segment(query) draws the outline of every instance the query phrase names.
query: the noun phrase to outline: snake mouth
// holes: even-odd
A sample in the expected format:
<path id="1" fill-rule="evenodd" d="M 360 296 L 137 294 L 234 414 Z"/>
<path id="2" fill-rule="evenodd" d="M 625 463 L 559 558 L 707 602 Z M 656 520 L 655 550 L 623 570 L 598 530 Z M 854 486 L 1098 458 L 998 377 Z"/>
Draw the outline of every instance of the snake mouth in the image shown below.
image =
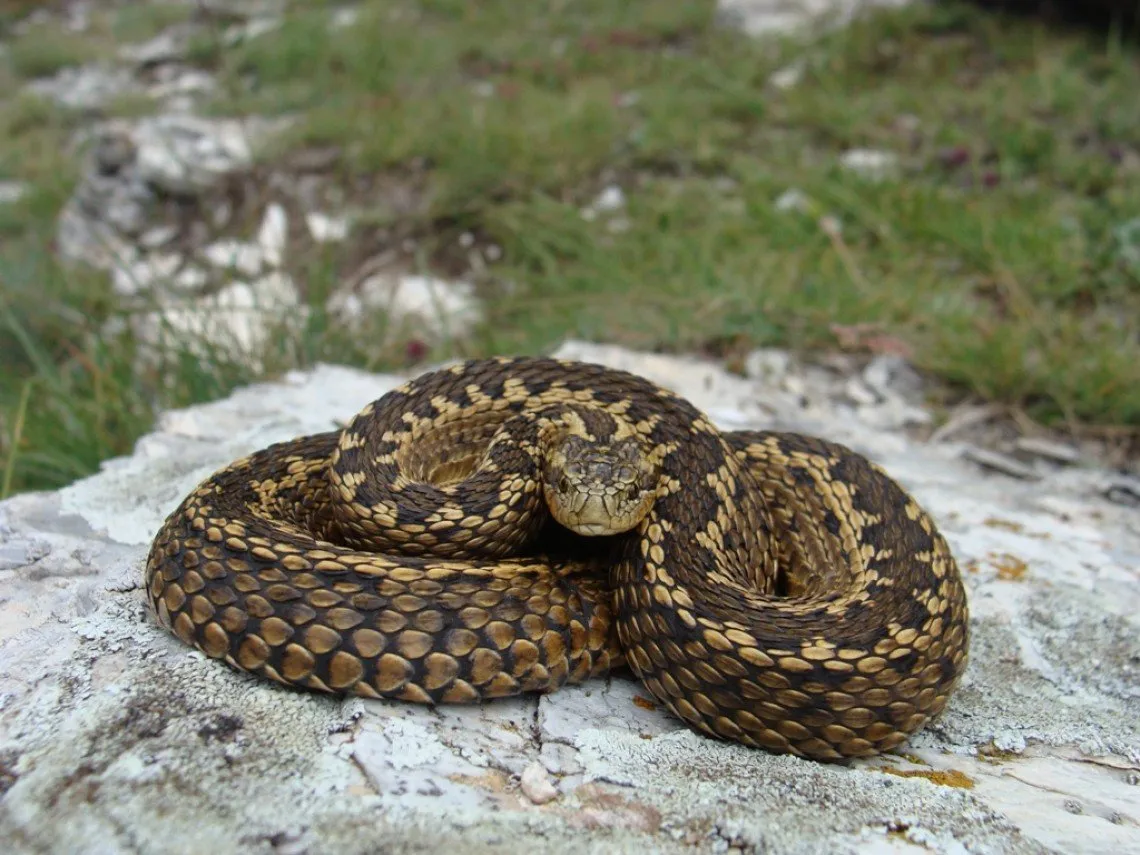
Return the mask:
<path id="1" fill-rule="evenodd" d="M 652 497 L 641 497 L 640 505 L 630 505 L 628 501 L 601 494 L 577 495 L 556 497 L 548 503 L 554 519 L 561 525 L 576 534 L 589 537 L 611 536 L 625 533 L 636 527 L 649 508 Z"/>
<path id="2" fill-rule="evenodd" d="M 613 527 L 601 524 L 580 523 L 573 526 L 573 531 L 577 534 L 590 537 L 599 536 L 605 536 L 614 534 Z"/>

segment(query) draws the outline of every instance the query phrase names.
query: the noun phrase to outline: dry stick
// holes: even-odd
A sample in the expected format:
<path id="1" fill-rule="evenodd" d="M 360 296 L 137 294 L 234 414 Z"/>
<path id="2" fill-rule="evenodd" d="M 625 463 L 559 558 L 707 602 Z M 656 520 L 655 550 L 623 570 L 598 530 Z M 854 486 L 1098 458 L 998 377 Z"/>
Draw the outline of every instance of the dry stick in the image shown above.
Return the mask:
<path id="1" fill-rule="evenodd" d="M 829 240 L 849 276 L 865 294 L 868 287 L 867 281 L 859 269 L 853 254 L 843 238 L 837 223 L 825 217 L 820 219 L 819 226 Z"/>

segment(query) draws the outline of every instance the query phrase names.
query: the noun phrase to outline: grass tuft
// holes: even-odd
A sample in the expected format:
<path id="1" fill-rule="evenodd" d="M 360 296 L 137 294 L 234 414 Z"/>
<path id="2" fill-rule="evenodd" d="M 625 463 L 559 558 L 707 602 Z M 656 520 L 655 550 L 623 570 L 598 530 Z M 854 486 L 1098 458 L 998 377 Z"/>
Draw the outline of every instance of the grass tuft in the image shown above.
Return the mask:
<path id="1" fill-rule="evenodd" d="M 50 77 L 65 68 L 81 66 L 98 58 L 100 54 L 98 47 L 82 34 L 69 32 L 54 24 L 35 25 L 9 43 L 7 60 L 12 71 L 20 78 L 28 79 Z"/>

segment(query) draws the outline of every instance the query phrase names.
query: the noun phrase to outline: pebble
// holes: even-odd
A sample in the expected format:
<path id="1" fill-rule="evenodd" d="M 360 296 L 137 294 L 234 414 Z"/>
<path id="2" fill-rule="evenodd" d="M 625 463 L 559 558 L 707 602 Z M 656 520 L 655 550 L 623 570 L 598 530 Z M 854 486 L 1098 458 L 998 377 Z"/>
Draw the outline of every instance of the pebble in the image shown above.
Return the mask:
<path id="1" fill-rule="evenodd" d="M 19 182 L 9 181 L 0 181 L 0 204 L 16 202 L 24 196 L 27 192 L 27 185 Z"/>
<path id="2" fill-rule="evenodd" d="M 547 770 L 539 763 L 530 763 L 521 774 L 520 784 L 521 790 L 528 800 L 537 805 L 548 803 L 558 797 L 558 791 L 553 783 Z"/>
<path id="3" fill-rule="evenodd" d="M 288 217 L 283 205 L 274 203 L 267 206 L 257 237 L 257 243 L 267 264 L 273 267 L 280 267 L 283 262 L 288 236 Z"/>
<path id="4" fill-rule="evenodd" d="M 891 152 L 872 149 L 852 149 L 843 153 L 840 157 L 840 164 L 844 169 L 870 180 L 883 180 L 894 175 L 898 167 L 898 157 Z"/>
<path id="5" fill-rule="evenodd" d="M 349 220 L 345 217 L 333 216 L 320 212 L 313 211 L 305 215 L 306 224 L 314 240 L 318 242 L 334 242 L 344 240 L 348 235 L 350 228 Z"/>
<path id="6" fill-rule="evenodd" d="M 805 70 L 805 66 L 803 62 L 797 62 L 779 69 L 770 75 L 767 82 L 772 86 L 781 90 L 786 90 L 792 88 L 802 80 Z"/>

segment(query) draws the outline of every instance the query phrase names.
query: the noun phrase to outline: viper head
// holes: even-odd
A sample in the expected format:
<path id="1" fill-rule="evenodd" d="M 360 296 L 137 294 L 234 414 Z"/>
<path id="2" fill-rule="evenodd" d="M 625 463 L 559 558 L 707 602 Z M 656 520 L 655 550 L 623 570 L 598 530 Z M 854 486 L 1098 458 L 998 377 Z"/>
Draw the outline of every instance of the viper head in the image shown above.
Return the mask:
<path id="1" fill-rule="evenodd" d="M 588 439 L 566 431 L 548 446 L 543 468 L 543 485 L 546 501 L 555 519 L 562 525 L 579 535 L 594 536 L 620 534 L 637 526 L 649 512 L 656 497 L 659 468 L 646 452 L 639 438 L 631 436 Z"/>

